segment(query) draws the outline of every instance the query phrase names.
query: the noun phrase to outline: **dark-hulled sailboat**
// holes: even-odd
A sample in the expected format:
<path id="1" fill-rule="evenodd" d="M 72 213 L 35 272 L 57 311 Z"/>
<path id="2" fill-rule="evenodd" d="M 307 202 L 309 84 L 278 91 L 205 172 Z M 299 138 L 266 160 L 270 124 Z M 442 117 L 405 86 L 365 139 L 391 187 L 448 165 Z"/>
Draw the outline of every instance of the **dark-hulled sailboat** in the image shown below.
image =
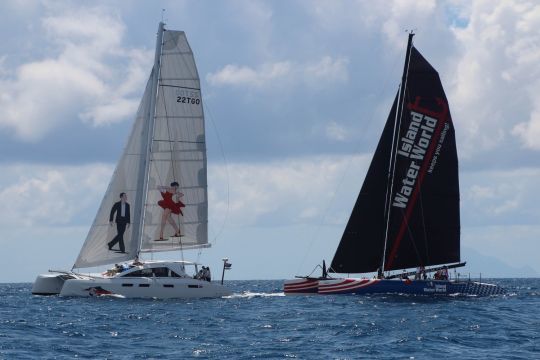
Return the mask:
<path id="1" fill-rule="evenodd" d="M 413 45 L 411 32 L 408 41 L 404 69 L 401 84 L 359 195 L 328 272 L 351 274 L 377 272 L 376 278 L 329 278 L 324 264 L 322 277 L 314 278 L 307 276 L 285 281 L 284 294 L 368 294 L 377 293 L 490 295 L 503 293 L 504 289 L 496 285 L 466 280 L 448 280 L 448 269 L 464 266 L 460 261 L 460 227 L 458 163 L 454 128 L 447 100 L 438 74 Z M 427 273 L 437 271 L 435 278 L 428 278 Z M 405 272 L 393 275 L 388 272 L 396 270 Z M 404 271 L 415 267 L 417 271 Z M 414 280 L 407 278 L 412 275 L 416 276 Z"/>

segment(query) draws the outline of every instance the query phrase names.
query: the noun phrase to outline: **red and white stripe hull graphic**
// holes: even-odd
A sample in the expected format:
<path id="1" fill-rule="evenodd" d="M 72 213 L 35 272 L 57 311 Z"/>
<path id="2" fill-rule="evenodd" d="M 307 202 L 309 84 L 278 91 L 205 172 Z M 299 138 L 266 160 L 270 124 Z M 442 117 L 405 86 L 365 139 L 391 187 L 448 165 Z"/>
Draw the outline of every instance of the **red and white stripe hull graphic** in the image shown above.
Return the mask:
<path id="1" fill-rule="evenodd" d="M 319 281 L 319 285 L 318 294 L 334 294 L 355 293 L 357 290 L 365 288 L 378 283 L 381 280 L 375 279 L 368 279 L 349 278 L 341 279 L 323 280 Z"/>
<path id="2" fill-rule="evenodd" d="M 305 294 L 336 294 L 353 293 L 359 289 L 362 289 L 371 285 L 375 284 L 381 280 L 374 279 L 356 279 L 352 278 L 340 279 L 334 279 L 322 280 L 301 278 L 303 279 L 286 280 L 284 283 L 284 292 L 286 295 Z"/>
<path id="3" fill-rule="evenodd" d="M 305 294 L 317 294 L 319 283 L 318 279 L 312 279 L 300 278 L 302 279 L 285 280 L 284 285 L 284 292 L 286 295 Z"/>

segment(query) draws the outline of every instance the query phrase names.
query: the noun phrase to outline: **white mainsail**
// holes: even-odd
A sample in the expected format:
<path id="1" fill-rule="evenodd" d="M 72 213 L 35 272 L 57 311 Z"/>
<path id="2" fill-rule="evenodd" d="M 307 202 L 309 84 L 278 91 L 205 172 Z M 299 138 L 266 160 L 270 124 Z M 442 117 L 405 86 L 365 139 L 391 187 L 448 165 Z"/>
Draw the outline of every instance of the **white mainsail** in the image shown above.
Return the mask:
<path id="1" fill-rule="evenodd" d="M 145 208 L 144 224 L 141 251 L 165 251 L 208 246 L 207 228 L 208 224 L 207 173 L 206 145 L 203 109 L 199 78 L 193 55 L 183 31 L 164 31 L 156 107 L 150 157 L 147 198 Z M 180 201 L 185 207 L 177 206 L 177 213 L 171 212 L 170 219 L 164 219 L 164 209 L 162 204 L 165 200 L 163 187 L 170 187 L 173 182 L 179 183 L 177 191 L 183 195 L 175 195 L 172 200 L 179 205 Z M 182 237 L 173 236 L 176 232 L 175 223 Z M 164 241 L 157 241 L 161 234 Z"/>
<path id="2" fill-rule="evenodd" d="M 206 146 L 200 82 L 193 55 L 184 32 L 164 30 L 160 23 L 155 64 L 139 107 L 134 125 L 127 145 L 117 166 L 85 242 L 73 268 L 85 268 L 134 259 L 140 251 L 146 252 L 167 251 L 209 246 L 207 231 L 208 215 Z M 117 251 L 119 243 L 111 251 L 108 245 L 117 234 L 117 227 L 109 222 L 112 208 L 121 193 L 126 193 L 130 207 L 131 222 L 123 236 L 125 254 Z M 171 183 L 179 183 L 176 188 L 171 188 Z"/>

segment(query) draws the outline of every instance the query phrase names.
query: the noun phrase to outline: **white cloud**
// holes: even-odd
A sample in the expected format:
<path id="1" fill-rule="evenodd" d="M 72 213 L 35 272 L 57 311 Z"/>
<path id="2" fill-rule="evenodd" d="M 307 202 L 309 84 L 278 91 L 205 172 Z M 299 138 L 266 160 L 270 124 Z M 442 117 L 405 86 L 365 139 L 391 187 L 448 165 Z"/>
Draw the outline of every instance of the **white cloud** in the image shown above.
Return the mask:
<path id="1" fill-rule="evenodd" d="M 103 195 L 108 181 L 113 171 L 113 167 L 109 165 L 97 164 L 78 166 L 64 166 L 24 165 L 5 165 L 0 167 L 1 172 L 0 183 L 0 203 L 7 205 L 0 208 L 0 226 L 6 230 L 12 228 L 63 226 L 72 224 L 75 218 L 79 216 L 91 218 L 99 203 L 97 202 Z"/>
<path id="2" fill-rule="evenodd" d="M 537 65 L 540 58 L 540 35 L 537 30 L 540 26 L 540 4 L 528 1 L 499 2 L 485 1 L 477 1 L 470 4 L 469 21 L 466 27 L 454 29 L 457 43 L 461 51 L 454 71 L 455 81 L 450 96 L 453 103 L 454 115 L 458 122 L 462 121 L 461 131 L 464 154 L 470 156 L 479 150 L 490 150 L 502 145 L 510 135 L 517 136 L 525 147 L 533 149 L 540 149 L 540 103 L 537 99 L 540 91 L 540 71 Z"/>
<path id="3" fill-rule="evenodd" d="M 271 44 L 274 35 L 272 29 L 275 24 L 274 14 L 272 6 L 264 2 L 244 1 L 232 1 L 227 3 L 227 6 L 234 15 L 230 18 L 243 29 L 244 36 L 251 37 L 250 46 L 250 52 L 258 54 L 264 57 L 272 56 L 273 48 Z"/>
<path id="4" fill-rule="evenodd" d="M 363 36 L 367 33 L 382 33 L 386 39 L 394 47 L 398 49 L 404 48 L 404 35 L 406 30 L 417 30 L 425 25 L 426 30 L 432 29 L 437 23 L 434 19 L 438 7 L 434 0 L 408 1 L 398 0 L 379 2 L 367 2 L 363 1 L 347 2 L 329 2 L 324 0 L 305 2 L 306 9 L 317 21 L 321 26 L 332 32 L 353 31 L 358 36 Z"/>
<path id="5" fill-rule="evenodd" d="M 277 85 L 288 85 L 298 83 L 306 83 L 313 86 L 320 87 L 325 86 L 329 83 L 345 83 L 348 79 L 348 59 L 343 57 L 333 58 L 329 56 L 324 56 L 320 61 L 301 64 L 290 61 L 286 61 L 262 64 L 256 69 L 246 66 L 240 66 L 232 64 L 226 65 L 220 70 L 214 73 L 210 73 L 205 77 L 209 83 L 214 86 L 223 86 L 230 85 L 234 86 L 263 87 L 273 87 Z"/>
<path id="6" fill-rule="evenodd" d="M 97 105 L 87 111 L 80 114 L 80 119 L 91 122 L 96 125 L 102 125 L 124 119 L 130 115 L 134 114 L 137 109 L 139 101 L 121 98 L 119 99 L 111 99 L 109 103 L 101 105 Z"/>
<path id="7" fill-rule="evenodd" d="M 326 135 L 329 139 L 339 141 L 343 141 L 347 139 L 347 131 L 345 128 L 334 121 L 330 121 L 326 127 Z"/>
<path id="8" fill-rule="evenodd" d="M 42 18 L 42 26 L 57 55 L 19 65 L 16 69 L 9 72 L 13 75 L 9 78 L 7 68 L 0 72 L 0 127 L 14 131 L 15 136 L 27 141 L 38 140 L 62 124 L 78 118 L 96 125 L 100 125 L 123 120 L 129 115 L 135 112 L 140 95 L 144 88 L 144 82 L 150 71 L 151 51 L 124 49 L 121 44 L 125 30 L 122 22 L 118 18 L 99 8 L 80 8 L 76 10 L 65 9 L 60 15 L 46 16 Z"/>
<path id="9" fill-rule="evenodd" d="M 342 83 L 348 81 L 348 75 L 347 68 L 349 61 L 347 58 L 340 57 L 335 59 L 329 56 L 324 56 L 319 62 L 305 65 L 304 71 L 304 75 L 306 79 L 319 82 L 325 81 L 340 82 Z"/>
<path id="10" fill-rule="evenodd" d="M 536 150 L 540 150 L 540 105 L 535 102 L 534 109 L 531 113 L 528 122 L 523 122 L 516 124 L 512 130 L 512 134 L 519 137 L 523 143 L 524 147 Z"/>
<path id="11" fill-rule="evenodd" d="M 462 212 L 462 220 L 471 223 L 483 223 L 498 224 L 505 223 L 519 224 L 536 223 L 540 212 L 536 204 L 540 201 L 535 189 L 540 181 L 540 170 L 532 168 L 523 168 L 504 171 L 494 171 L 468 172 L 461 174 Z"/>
<path id="12" fill-rule="evenodd" d="M 322 156 L 296 159 L 283 159 L 272 163 L 252 164 L 237 163 L 229 165 L 227 169 L 223 166 L 209 166 L 210 190 L 209 199 L 211 213 L 217 218 L 223 218 L 229 208 L 229 222 L 235 225 L 250 226 L 257 224 L 281 222 L 279 223 L 319 222 L 325 219 L 326 223 L 337 222 L 342 223 L 346 220 L 358 193 L 360 184 L 358 177 L 363 178 L 368 164 L 368 156 Z M 342 208 L 332 210 L 337 196 L 347 204 Z M 227 205 L 226 192 L 226 183 L 230 184 L 230 199 Z M 350 193 L 345 193 L 343 189 L 350 188 Z M 349 173 L 354 171 L 354 177 Z M 348 172 L 350 177 L 344 177 Z"/>
<path id="13" fill-rule="evenodd" d="M 259 87 L 272 82 L 277 79 L 286 77 L 291 71 L 291 62 L 264 63 L 257 71 L 247 66 L 227 65 L 222 69 L 215 73 L 211 73 L 207 75 L 207 81 L 214 86 L 224 85 L 245 86 L 243 85 Z"/>

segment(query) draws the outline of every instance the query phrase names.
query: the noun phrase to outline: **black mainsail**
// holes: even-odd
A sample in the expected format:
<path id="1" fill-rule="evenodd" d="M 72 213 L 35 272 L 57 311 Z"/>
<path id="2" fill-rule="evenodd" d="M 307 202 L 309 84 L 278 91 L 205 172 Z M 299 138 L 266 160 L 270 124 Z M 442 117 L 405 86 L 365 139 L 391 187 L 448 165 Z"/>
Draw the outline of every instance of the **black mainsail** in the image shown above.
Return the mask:
<path id="1" fill-rule="evenodd" d="M 379 270 L 392 270 L 456 262 L 460 260 L 460 232 L 458 164 L 454 130 L 446 97 L 438 73 L 412 44 L 412 33 L 409 39 L 401 89 L 396 97 L 355 205 L 331 264 L 330 271 L 341 273 L 361 273 Z"/>

